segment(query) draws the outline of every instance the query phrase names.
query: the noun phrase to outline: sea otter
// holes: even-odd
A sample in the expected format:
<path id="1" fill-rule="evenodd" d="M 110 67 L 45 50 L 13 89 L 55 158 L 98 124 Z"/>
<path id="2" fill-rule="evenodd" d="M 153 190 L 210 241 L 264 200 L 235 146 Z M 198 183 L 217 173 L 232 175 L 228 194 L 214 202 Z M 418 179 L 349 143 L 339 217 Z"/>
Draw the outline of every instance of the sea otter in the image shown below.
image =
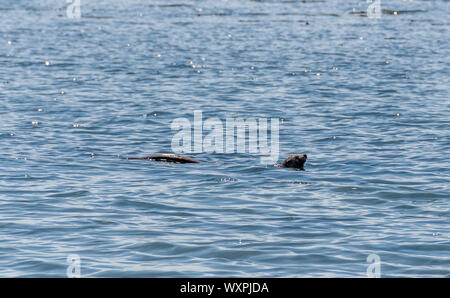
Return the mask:
<path id="1" fill-rule="evenodd" d="M 201 162 L 192 158 L 180 155 L 163 153 L 164 154 L 159 154 L 142 157 L 129 157 L 126 159 L 133 160 L 150 160 L 167 162 L 180 163 L 199 163 Z M 290 156 L 283 161 L 282 164 L 276 164 L 275 166 L 281 167 L 292 168 L 303 169 L 305 163 L 307 159 L 307 154 L 296 154 Z"/>
<path id="2" fill-rule="evenodd" d="M 200 162 L 192 158 L 184 156 L 174 154 L 170 154 L 162 153 L 164 154 L 159 154 L 142 157 L 129 157 L 126 159 L 133 160 L 143 160 L 141 159 L 148 160 L 161 161 L 165 162 L 182 163 L 200 163 Z"/>
<path id="3" fill-rule="evenodd" d="M 305 163 L 307 159 L 307 155 L 305 154 L 294 154 L 296 155 L 292 155 L 285 159 L 281 165 L 282 167 L 293 168 L 303 169 L 304 167 L 304 163 Z"/>

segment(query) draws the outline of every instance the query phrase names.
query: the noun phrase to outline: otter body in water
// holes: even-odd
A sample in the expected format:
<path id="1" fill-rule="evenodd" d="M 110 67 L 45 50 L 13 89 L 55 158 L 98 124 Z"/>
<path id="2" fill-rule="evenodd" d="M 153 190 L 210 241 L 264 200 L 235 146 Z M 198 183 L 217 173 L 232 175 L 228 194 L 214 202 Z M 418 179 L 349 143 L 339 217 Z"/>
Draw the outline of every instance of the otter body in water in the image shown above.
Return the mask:
<path id="1" fill-rule="evenodd" d="M 168 162 L 179 163 L 200 163 L 200 162 L 192 158 L 180 155 L 174 154 L 158 154 L 142 157 L 129 157 L 126 159 L 133 160 L 148 160 Z M 288 157 L 280 164 L 274 166 L 292 168 L 303 169 L 305 163 L 307 159 L 307 154 L 296 154 Z"/>
<path id="2" fill-rule="evenodd" d="M 157 155 L 153 155 L 142 157 L 128 157 L 129 160 L 143 160 L 141 159 L 148 160 L 161 161 L 165 162 L 184 163 L 198 163 L 200 162 L 196 160 L 189 157 L 173 154 L 155 154 Z"/>

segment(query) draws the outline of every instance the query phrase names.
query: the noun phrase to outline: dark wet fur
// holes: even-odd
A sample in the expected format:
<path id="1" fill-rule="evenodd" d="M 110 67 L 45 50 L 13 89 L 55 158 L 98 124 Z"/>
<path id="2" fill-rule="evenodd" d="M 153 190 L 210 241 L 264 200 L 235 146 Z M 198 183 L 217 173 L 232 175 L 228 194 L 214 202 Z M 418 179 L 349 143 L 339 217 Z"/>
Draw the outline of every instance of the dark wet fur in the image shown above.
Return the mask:
<path id="1" fill-rule="evenodd" d="M 281 165 L 282 167 L 295 168 L 300 169 L 304 169 L 304 163 L 305 163 L 307 159 L 307 155 L 305 154 L 295 154 L 297 155 L 292 155 L 285 159 Z"/>
<path id="2" fill-rule="evenodd" d="M 157 155 L 153 155 L 142 157 L 128 157 L 129 160 L 150 160 L 167 162 L 182 163 L 199 163 L 199 161 L 189 157 L 173 154 L 155 154 Z"/>
<path id="3" fill-rule="evenodd" d="M 200 163 L 200 162 L 192 158 L 185 156 L 173 154 L 158 154 L 142 157 L 129 157 L 126 159 L 133 160 L 147 160 L 167 162 L 180 163 Z M 284 160 L 282 164 L 274 166 L 300 169 L 304 169 L 304 164 L 307 159 L 307 154 L 296 154 L 290 156 Z"/>

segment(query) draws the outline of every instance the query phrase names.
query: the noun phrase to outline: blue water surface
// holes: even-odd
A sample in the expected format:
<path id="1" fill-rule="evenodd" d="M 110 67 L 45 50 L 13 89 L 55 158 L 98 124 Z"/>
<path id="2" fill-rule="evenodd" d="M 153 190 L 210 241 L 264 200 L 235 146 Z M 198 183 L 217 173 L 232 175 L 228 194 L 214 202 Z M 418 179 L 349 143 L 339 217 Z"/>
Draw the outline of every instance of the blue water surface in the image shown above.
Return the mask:
<path id="1" fill-rule="evenodd" d="M 358 0 L 294 1 L 205 0 L 147 1 L 141 0 L 81 1 L 81 18 L 68 18 L 65 0 L 18 1 L 2 0 L 0 10 L 0 277 L 66 277 L 69 255 L 79 255 L 81 277 L 367 277 L 369 254 L 379 255 L 381 277 L 450 277 L 450 132 L 450 33 L 450 1 L 381 1 L 382 17 L 370 19 L 365 13 L 370 3 Z M 293 153 L 309 154 L 304 172 L 261 164 L 259 155 L 248 153 L 192 153 L 202 164 L 174 164 L 127 160 L 122 157 L 172 151 L 172 121 L 181 117 L 192 121 L 195 109 L 203 112 L 203 118 L 280 118 L 279 161 Z"/>

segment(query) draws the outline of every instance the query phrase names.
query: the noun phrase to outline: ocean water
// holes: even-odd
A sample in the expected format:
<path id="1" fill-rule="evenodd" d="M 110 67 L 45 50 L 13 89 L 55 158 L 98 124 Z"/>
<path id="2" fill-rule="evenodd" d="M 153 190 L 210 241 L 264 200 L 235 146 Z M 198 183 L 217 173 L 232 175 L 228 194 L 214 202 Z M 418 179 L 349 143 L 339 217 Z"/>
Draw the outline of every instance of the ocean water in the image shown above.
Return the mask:
<path id="1" fill-rule="evenodd" d="M 0 277 L 66 277 L 71 265 L 67 256 L 77 255 L 81 277 L 366 277 L 372 263 L 366 259 L 373 254 L 378 257 L 380 277 L 450 277 L 450 132 L 450 62 L 450 1 L 381 1 L 382 17 L 369 19 L 364 13 L 370 4 L 361 0 L 291 1 L 262 0 L 194 1 L 80 1 L 81 18 L 68 18 L 65 0 L 24 1 L 2 0 L 0 10 Z M 261 164 L 258 153 L 191 153 L 201 164 L 174 164 L 128 160 L 123 157 L 172 151 L 171 143 L 176 131 L 170 128 L 176 118 L 192 120 L 195 110 L 202 111 L 204 118 L 280 118 L 279 143 L 279 162 L 292 153 L 308 153 L 304 172 Z"/>

